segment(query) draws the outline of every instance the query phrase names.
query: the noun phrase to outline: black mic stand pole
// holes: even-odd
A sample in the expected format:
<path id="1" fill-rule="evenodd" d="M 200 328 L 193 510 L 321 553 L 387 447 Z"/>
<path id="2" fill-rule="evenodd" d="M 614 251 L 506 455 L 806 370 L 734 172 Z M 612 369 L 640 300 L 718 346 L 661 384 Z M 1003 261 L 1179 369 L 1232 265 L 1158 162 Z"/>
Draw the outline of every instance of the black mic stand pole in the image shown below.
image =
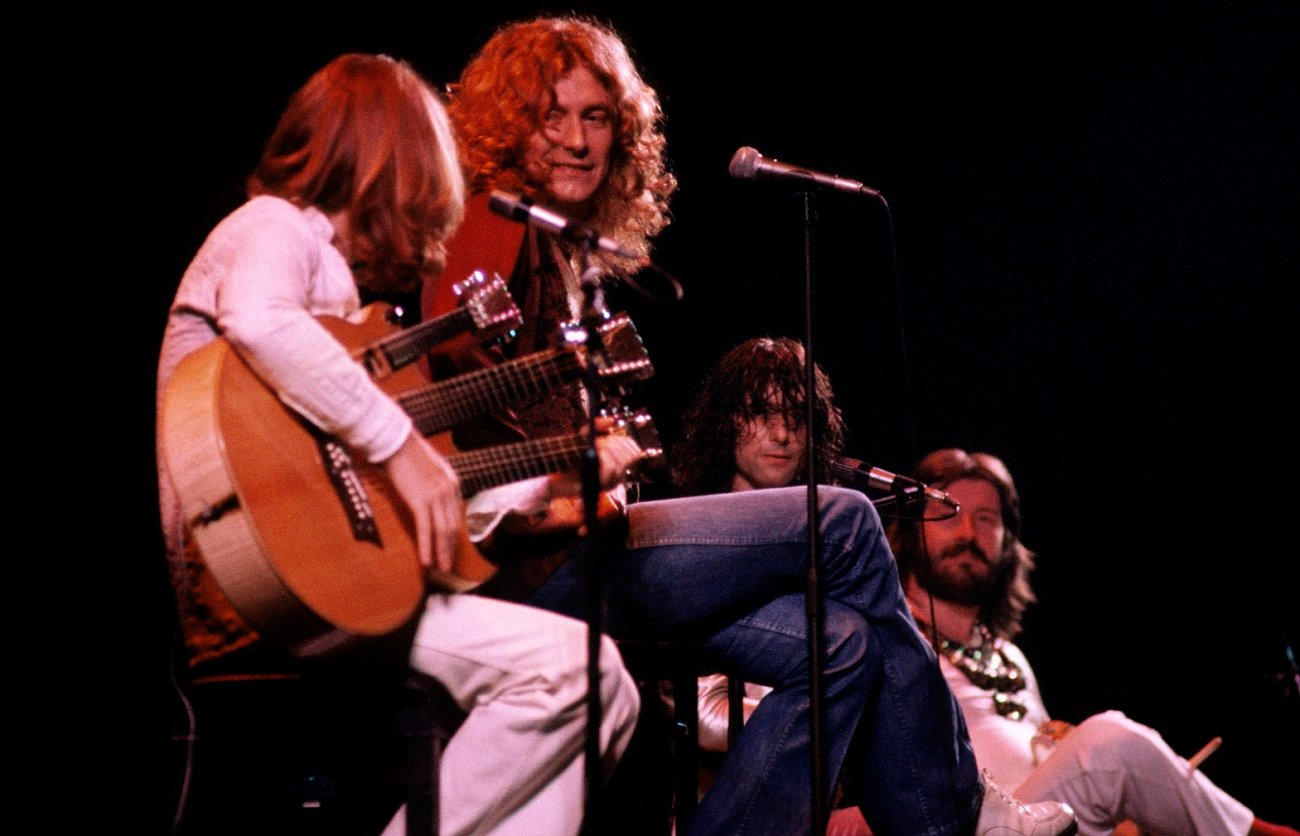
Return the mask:
<path id="1" fill-rule="evenodd" d="M 589 439 L 580 464 L 585 528 L 585 601 L 588 626 L 588 688 L 587 699 L 588 719 L 585 750 L 585 777 L 586 781 L 584 833 L 599 832 L 599 791 L 604 782 L 600 750 L 600 732 L 602 718 L 600 658 L 604 605 L 599 539 L 600 462 L 596 444 L 597 432 L 596 421 L 600 392 L 596 364 L 588 358 L 584 372 Z M 578 261 L 582 295 L 581 324 L 585 333 L 585 348 L 588 353 L 601 350 L 599 327 L 607 317 L 599 271 L 589 263 L 592 242 L 584 238 L 581 242 Z"/>
<path id="2" fill-rule="evenodd" d="M 820 538 L 819 509 L 817 486 L 817 427 L 815 421 L 816 381 L 813 340 L 812 226 L 816 217 L 811 192 L 803 191 L 803 204 L 805 296 L 804 348 L 805 382 L 805 471 L 807 487 L 808 553 L 805 600 L 808 629 L 812 781 L 812 834 L 824 833 L 828 821 L 825 787 L 825 759 L 823 753 L 822 653 L 824 628 L 819 571 Z"/>

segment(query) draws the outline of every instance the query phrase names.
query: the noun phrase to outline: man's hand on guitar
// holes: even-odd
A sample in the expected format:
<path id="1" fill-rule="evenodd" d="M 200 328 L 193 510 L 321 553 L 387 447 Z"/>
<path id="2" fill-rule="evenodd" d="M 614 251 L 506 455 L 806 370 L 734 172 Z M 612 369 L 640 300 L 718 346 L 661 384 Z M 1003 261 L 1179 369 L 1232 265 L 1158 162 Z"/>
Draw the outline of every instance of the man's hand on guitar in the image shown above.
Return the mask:
<path id="1" fill-rule="evenodd" d="M 513 514 L 506 517 L 501 523 L 503 530 L 518 534 L 543 534 L 566 530 L 583 534 L 584 514 L 580 475 L 574 472 L 553 475 L 549 481 L 550 499 L 545 511 L 531 516 Z M 596 445 L 599 462 L 600 483 L 602 491 L 608 491 L 625 483 L 629 469 L 643 457 L 644 453 L 636 440 L 626 435 L 612 434 L 598 436 Z M 613 504 L 613 500 L 603 495 L 601 505 Z"/>
<path id="2" fill-rule="evenodd" d="M 465 521 L 458 476 L 444 456 L 438 453 L 418 432 L 413 432 L 394 455 L 385 462 L 389 479 L 413 516 L 420 559 L 426 567 L 433 566 L 444 572 L 452 572 L 457 548 L 463 534 Z"/>
<path id="3" fill-rule="evenodd" d="M 626 434 L 603 435 L 597 439 L 597 448 L 600 465 L 599 470 L 602 489 L 609 489 L 623 484 L 628 481 L 628 470 L 643 457 L 644 453 L 636 440 Z"/>
<path id="4" fill-rule="evenodd" d="M 607 490 L 627 482 L 629 469 L 643 457 L 644 453 L 636 440 L 624 434 L 602 434 L 597 438 L 596 446 L 599 463 L 600 488 Z M 582 489 L 580 474 L 575 471 L 553 475 L 550 480 L 550 492 L 552 500 L 581 498 Z"/>

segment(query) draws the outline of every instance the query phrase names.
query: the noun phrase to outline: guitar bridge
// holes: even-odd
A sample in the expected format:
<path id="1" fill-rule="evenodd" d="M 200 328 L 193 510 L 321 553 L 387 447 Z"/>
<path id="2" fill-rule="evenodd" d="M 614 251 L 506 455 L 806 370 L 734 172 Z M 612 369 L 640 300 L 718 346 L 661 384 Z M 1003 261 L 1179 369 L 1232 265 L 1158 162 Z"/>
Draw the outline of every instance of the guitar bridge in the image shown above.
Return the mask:
<path id="1" fill-rule="evenodd" d="M 332 439 L 318 437 L 317 441 L 329 480 L 339 498 L 354 538 L 359 541 L 369 542 L 382 547 L 377 523 L 364 486 L 349 454 L 342 444 Z"/>

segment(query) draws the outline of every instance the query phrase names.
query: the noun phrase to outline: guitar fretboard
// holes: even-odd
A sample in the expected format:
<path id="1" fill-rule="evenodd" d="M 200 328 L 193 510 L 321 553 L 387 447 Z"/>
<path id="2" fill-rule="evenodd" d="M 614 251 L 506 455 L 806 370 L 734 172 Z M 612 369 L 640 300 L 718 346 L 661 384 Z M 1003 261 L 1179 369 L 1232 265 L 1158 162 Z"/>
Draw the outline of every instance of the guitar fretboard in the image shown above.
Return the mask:
<path id="1" fill-rule="evenodd" d="M 485 489 L 538 476 L 567 471 L 577 468 L 587 443 L 578 433 L 496 446 L 450 455 L 449 460 L 460 477 L 462 495 L 467 498 Z"/>
<path id="2" fill-rule="evenodd" d="M 473 328 L 475 323 L 472 314 L 464 309 L 459 309 L 404 330 L 378 341 L 362 350 L 359 359 L 371 375 L 378 378 L 391 373 L 415 361 L 432 347 Z"/>
<path id="3" fill-rule="evenodd" d="M 427 436 L 447 430 L 459 423 L 483 415 L 492 410 L 522 403 L 580 378 L 583 367 L 576 354 L 571 350 L 554 349 L 525 356 L 494 367 L 477 370 L 400 395 L 398 401 L 422 434 Z"/>

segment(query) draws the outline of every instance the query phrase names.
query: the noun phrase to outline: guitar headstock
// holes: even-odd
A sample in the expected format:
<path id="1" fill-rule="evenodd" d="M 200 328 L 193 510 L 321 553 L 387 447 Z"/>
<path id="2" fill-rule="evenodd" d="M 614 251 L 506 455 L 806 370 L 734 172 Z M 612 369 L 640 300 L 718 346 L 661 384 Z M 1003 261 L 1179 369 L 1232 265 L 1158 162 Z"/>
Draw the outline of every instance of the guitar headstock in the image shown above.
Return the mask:
<path id="1" fill-rule="evenodd" d="M 495 273 L 490 278 L 481 270 L 476 270 L 468 277 L 454 284 L 451 289 L 458 299 L 458 305 L 470 314 L 476 330 L 487 336 L 518 328 L 523 322 L 522 316 L 503 279 Z"/>
<path id="2" fill-rule="evenodd" d="M 653 377 L 654 369 L 640 336 L 628 315 L 621 313 L 609 317 L 598 329 L 603 350 L 594 353 L 593 360 L 601 377 L 621 380 L 625 382 L 641 381 Z"/>
<path id="3" fill-rule="evenodd" d="M 580 347 L 585 361 L 593 365 L 602 384 L 619 385 L 645 380 L 653 376 L 654 370 L 646 349 L 629 316 L 624 313 L 609 316 L 595 328 L 598 344 L 594 347 L 589 345 L 586 328 L 580 323 L 570 322 L 560 325 L 562 341 L 566 345 Z"/>
<path id="4" fill-rule="evenodd" d="M 636 441 L 642 452 L 642 456 L 628 469 L 629 479 L 636 481 L 650 481 L 665 467 L 665 452 L 658 432 L 648 411 L 642 408 L 621 407 L 602 411 L 602 433 L 627 435 Z"/>

